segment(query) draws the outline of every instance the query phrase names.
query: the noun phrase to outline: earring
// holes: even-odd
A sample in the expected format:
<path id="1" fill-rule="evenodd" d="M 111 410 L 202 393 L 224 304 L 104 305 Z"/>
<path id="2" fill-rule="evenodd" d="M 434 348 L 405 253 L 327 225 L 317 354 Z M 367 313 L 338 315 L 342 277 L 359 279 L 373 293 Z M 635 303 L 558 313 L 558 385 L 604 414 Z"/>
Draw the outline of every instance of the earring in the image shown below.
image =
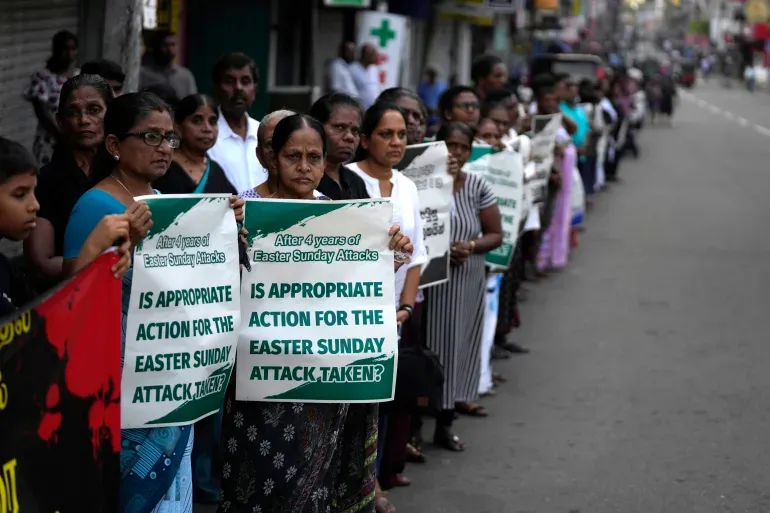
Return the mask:
<path id="1" fill-rule="evenodd" d="M 120 158 L 118 154 L 117 154 L 115 155 L 114 156 L 115 160 L 118 161 L 119 161 Z"/>

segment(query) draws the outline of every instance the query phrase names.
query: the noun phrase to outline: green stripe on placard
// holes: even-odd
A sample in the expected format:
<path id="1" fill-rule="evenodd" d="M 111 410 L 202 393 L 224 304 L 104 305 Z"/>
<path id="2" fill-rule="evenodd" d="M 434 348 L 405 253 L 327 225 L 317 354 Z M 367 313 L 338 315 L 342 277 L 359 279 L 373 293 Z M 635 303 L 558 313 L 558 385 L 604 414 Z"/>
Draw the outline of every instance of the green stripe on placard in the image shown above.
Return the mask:
<path id="1" fill-rule="evenodd" d="M 380 380 L 376 382 L 355 383 L 351 387 L 351 383 L 337 383 L 315 382 L 304 383 L 283 393 L 268 397 L 268 399 L 294 400 L 309 401 L 315 400 L 334 401 L 345 401 L 390 399 L 392 392 L 392 384 L 394 380 L 395 355 L 382 355 L 355 361 L 345 367 L 379 365 L 383 366 L 383 371 L 380 375 Z"/>
<path id="2" fill-rule="evenodd" d="M 224 200 L 221 198 L 200 198 L 188 197 L 174 199 L 158 197 L 157 199 L 151 198 L 144 199 L 151 211 L 152 225 L 146 237 L 138 243 L 136 249 L 141 252 L 143 247 L 144 242 L 152 240 L 154 236 L 161 234 L 173 225 L 178 224 L 185 214 L 191 210 L 197 205 L 202 202 L 218 202 Z"/>
<path id="3" fill-rule="evenodd" d="M 147 425 L 169 424 L 178 423 L 185 424 L 189 423 L 190 419 L 197 419 L 216 411 L 221 407 L 232 369 L 232 364 L 228 364 L 217 369 L 212 372 L 208 379 L 215 378 L 221 375 L 225 375 L 223 389 L 218 393 L 212 393 L 202 398 L 185 402 L 164 416 L 160 418 L 147 422 Z"/>

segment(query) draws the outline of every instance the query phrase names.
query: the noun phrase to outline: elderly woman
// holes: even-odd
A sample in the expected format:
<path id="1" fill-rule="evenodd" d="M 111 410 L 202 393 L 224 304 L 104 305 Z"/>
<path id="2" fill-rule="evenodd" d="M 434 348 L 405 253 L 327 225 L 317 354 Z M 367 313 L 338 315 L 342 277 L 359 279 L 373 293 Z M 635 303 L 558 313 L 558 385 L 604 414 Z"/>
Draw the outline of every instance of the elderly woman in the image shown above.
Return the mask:
<path id="1" fill-rule="evenodd" d="M 294 512 L 339 511 L 374 512 L 375 468 L 377 425 L 376 409 L 356 408 L 347 403 L 317 404 L 236 401 L 235 396 L 235 379 L 231 379 L 226 401 L 223 426 L 223 439 L 235 441 L 238 451 L 226 451 L 222 478 L 222 497 L 219 510 L 224 513 L 251 513 L 257 511 L 289 511 Z M 330 200 L 315 193 L 324 174 L 327 149 L 326 135 L 323 125 L 310 116 L 297 114 L 285 118 L 276 125 L 271 141 L 273 162 L 277 178 L 276 191 L 268 197 L 293 200 Z M 397 251 L 412 253 L 412 242 L 394 225 L 390 230 L 392 247 Z M 247 197 L 260 197 L 252 188 L 240 194 Z M 301 433 L 312 433 L 311 437 L 303 437 Z"/>

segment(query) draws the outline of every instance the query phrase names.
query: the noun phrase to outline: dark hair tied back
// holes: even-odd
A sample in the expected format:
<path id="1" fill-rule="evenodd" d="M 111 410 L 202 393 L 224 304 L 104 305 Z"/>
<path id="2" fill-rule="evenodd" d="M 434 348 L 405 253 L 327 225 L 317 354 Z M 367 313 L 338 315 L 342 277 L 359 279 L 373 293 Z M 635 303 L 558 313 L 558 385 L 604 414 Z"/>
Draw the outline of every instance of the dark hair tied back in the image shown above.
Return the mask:
<path id="1" fill-rule="evenodd" d="M 293 133 L 304 128 L 309 128 L 317 132 L 321 139 L 323 154 L 325 155 L 327 151 L 327 143 L 324 128 L 318 120 L 306 114 L 294 114 L 279 121 L 275 128 L 272 139 L 271 144 L 272 149 L 276 156 L 280 153 L 281 149 L 285 146 Z"/>
<path id="2" fill-rule="evenodd" d="M 174 119 L 176 124 L 180 124 L 196 112 L 199 107 L 206 106 L 212 107 L 211 108 L 218 117 L 218 104 L 214 99 L 207 95 L 198 93 L 187 96 L 178 102 L 174 109 Z"/>
<path id="3" fill-rule="evenodd" d="M 73 93 L 84 87 L 91 87 L 96 90 L 102 99 L 106 107 L 109 107 L 113 99 L 113 94 L 108 82 L 101 76 L 93 74 L 82 74 L 82 73 L 67 80 L 63 85 L 60 93 L 59 104 L 59 111 L 63 110 L 69 101 Z"/>
<path id="4" fill-rule="evenodd" d="M 386 112 L 393 111 L 398 112 L 403 118 L 406 125 L 406 117 L 402 109 L 393 103 L 387 102 L 377 102 L 366 111 L 363 119 L 361 129 L 361 134 L 370 137 Z M 364 160 L 368 154 L 361 144 L 359 145 L 354 160 L 357 161 Z"/>
<path id="5" fill-rule="evenodd" d="M 445 141 L 453 132 L 458 131 L 467 137 L 471 146 L 475 137 L 475 131 L 470 127 L 464 123 L 458 122 L 443 123 L 436 135 L 436 141 Z"/>
<path id="6" fill-rule="evenodd" d="M 337 92 L 332 92 L 319 98 L 311 107 L 308 114 L 323 124 L 327 122 L 337 107 L 349 107 L 357 110 L 362 115 L 359 103 L 352 97 L 346 94 Z"/>
<path id="7" fill-rule="evenodd" d="M 128 133 L 132 131 L 133 127 L 152 112 L 166 112 L 173 117 L 170 107 L 162 100 L 152 93 L 146 92 L 125 94 L 113 100 L 105 115 L 104 122 L 104 130 L 105 140 L 110 134 L 121 140 L 125 138 Z M 92 166 L 91 181 L 92 186 L 109 176 L 117 165 L 113 156 L 108 153 L 104 142 L 97 152 Z"/>

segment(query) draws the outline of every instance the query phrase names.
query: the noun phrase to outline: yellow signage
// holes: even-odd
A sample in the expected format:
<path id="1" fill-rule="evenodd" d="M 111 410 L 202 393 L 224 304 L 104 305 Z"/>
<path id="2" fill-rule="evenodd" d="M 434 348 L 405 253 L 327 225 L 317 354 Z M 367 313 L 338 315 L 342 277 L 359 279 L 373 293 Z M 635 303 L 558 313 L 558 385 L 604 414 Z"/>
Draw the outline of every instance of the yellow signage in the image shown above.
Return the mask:
<path id="1" fill-rule="evenodd" d="M 747 23 L 765 23 L 770 17 L 770 5 L 768 4 L 768 0 L 748 0 L 746 3 L 744 9 Z"/>
<path id="2" fill-rule="evenodd" d="M 156 9 L 157 29 L 162 30 L 166 30 L 174 33 L 178 32 L 179 19 L 180 15 L 180 0 L 158 0 Z"/>
<path id="3" fill-rule="evenodd" d="M 444 19 L 451 19 L 467 21 L 477 25 L 486 25 L 491 26 L 494 22 L 493 14 L 486 7 L 485 0 L 449 0 L 439 5 L 439 16 Z"/>
<path id="4" fill-rule="evenodd" d="M 552 11 L 559 11 L 559 0 L 535 0 L 535 10 Z"/>

